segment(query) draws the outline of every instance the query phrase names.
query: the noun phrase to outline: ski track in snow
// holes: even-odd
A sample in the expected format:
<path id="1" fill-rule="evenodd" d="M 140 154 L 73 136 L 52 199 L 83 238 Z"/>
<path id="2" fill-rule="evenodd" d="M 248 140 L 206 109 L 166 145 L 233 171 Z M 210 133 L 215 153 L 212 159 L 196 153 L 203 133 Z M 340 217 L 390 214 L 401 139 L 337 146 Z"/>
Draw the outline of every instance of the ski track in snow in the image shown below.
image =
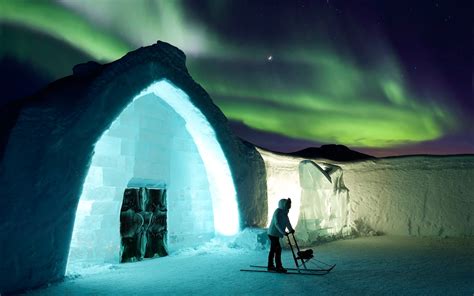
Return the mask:
<path id="1" fill-rule="evenodd" d="M 26 295 L 230 295 L 474 295 L 474 238 L 459 239 L 449 238 L 445 239 L 389 236 L 379 236 L 337 241 L 314 247 L 317 259 L 337 265 L 332 272 L 324 276 L 306 276 L 263 273 L 241 272 L 240 268 L 248 268 L 250 264 L 265 265 L 267 256 L 267 250 L 252 251 L 241 249 L 234 249 L 215 245 L 184 251 L 167 257 L 135 263 L 121 264 L 89 269 L 80 276 L 68 276 L 65 280 L 40 289 L 28 291 Z M 286 267 L 294 267 L 290 250 L 284 250 L 282 257 Z"/>

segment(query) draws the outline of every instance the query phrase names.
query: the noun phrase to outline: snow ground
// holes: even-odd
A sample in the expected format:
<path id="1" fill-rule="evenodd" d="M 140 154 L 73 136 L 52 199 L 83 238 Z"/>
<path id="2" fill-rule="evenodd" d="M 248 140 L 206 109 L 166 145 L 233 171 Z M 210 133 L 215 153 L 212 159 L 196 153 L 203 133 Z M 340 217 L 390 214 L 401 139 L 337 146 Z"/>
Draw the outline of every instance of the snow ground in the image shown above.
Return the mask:
<path id="1" fill-rule="evenodd" d="M 249 264 L 266 264 L 267 250 L 255 250 L 237 249 L 219 245 L 209 245 L 193 250 L 186 250 L 168 257 L 132 263 L 114 265 L 86 271 L 79 276 L 69 276 L 63 281 L 45 288 L 29 291 L 26 295 L 195 295 L 438 295 L 474 295 L 474 238 L 423 238 L 413 237 L 379 236 L 336 241 L 313 247 L 319 260 L 338 264 L 332 272 L 324 276 L 310 276 L 241 272 L 240 268 L 247 268 Z M 285 267 L 293 267 L 291 252 L 286 249 L 282 255 Z"/>

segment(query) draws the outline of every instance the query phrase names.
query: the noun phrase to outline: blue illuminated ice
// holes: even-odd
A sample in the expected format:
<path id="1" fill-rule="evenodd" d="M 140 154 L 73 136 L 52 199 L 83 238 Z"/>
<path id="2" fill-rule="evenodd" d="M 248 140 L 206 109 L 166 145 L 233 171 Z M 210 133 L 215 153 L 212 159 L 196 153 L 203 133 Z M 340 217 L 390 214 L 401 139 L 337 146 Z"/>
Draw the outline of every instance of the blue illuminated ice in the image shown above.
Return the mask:
<path id="1" fill-rule="evenodd" d="M 68 261 L 68 271 L 72 272 L 76 266 L 119 262 L 120 247 L 119 222 L 123 193 L 126 187 L 138 187 L 161 188 L 167 190 L 169 222 L 168 243 L 171 251 L 199 244 L 217 235 L 231 236 L 239 232 L 239 218 L 234 181 L 227 160 L 217 139 L 215 132 L 200 110 L 193 105 L 187 95 L 168 81 L 162 80 L 152 84 L 137 95 L 116 119 L 95 145 L 95 151 L 78 206 Z"/>
<path id="2" fill-rule="evenodd" d="M 237 204 L 235 187 L 229 165 L 220 145 L 216 138 L 215 132 L 200 110 L 193 105 L 190 100 L 188 95 L 165 80 L 153 84 L 143 91 L 138 97 L 152 93 L 166 102 L 179 114 L 183 117 L 186 122 L 186 127 L 192 137 L 203 160 L 209 181 L 210 191 L 212 196 L 214 220 L 214 226 L 218 234 L 225 235 L 235 235 L 239 229 L 239 216 Z"/>

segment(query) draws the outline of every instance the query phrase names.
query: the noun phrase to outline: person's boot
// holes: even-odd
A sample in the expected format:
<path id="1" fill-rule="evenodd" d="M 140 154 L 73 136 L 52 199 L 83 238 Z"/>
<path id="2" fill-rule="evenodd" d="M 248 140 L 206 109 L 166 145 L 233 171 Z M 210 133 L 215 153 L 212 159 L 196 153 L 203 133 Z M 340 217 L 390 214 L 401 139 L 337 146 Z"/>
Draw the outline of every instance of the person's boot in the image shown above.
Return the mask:
<path id="1" fill-rule="evenodd" d="M 287 269 L 286 269 L 281 266 L 277 266 L 275 270 L 277 273 L 287 273 Z"/>
<path id="2" fill-rule="evenodd" d="M 268 264 L 267 269 L 267 271 L 276 271 L 276 267 L 272 264 Z"/>

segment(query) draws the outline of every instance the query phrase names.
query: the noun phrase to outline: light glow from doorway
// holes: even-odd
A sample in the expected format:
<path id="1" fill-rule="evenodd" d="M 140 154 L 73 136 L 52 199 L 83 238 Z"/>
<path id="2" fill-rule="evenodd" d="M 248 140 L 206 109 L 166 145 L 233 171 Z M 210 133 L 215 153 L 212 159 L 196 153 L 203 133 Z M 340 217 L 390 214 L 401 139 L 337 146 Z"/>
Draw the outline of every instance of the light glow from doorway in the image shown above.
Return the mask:
<path id="1" fill-rule="evenodd" d="M 181 115 L 186 122 L 186 127 L 193 139 L 202 158 L 208 178 L 212 199 L 214 219 L 214 226 L 217 234 L 228 236 L 235 235 L 239 230 L 239 217 L 236 191 L 232 175 L 227 160 L 221 147 L 216 138 L 215 132 L 204 115 L 197 107 L 192 104 L 188 95 L 180 89 L 176 87 L 167 80 L 162 80 L 152 84 L 138 95 L 135 99 L 151 93 L 159 97 L 172 107 L 177 113 Z"/>
<path id="2" fill-rule="evenodd" d="M 68 272 L 76 272 L 83 267 L 107 263 L 118 263 L 121 248 L 119 228 L 120 210 L 125 188 L 139 184 L 146 187 L 165 186 L 170 185 L 169 189 L 173 196 L 170 206 L 174 214 L 170 221 L 175 236 L 179 236 L 178 240 L 173 243 L 173 247 L 192 242 L 198 243 L 195 238 L 188 239 L 191 235 L 210 237 L 217 235 L 231 236 L 239 232 L 239 216 L 236 197 L 236 191 L 228 162 L 216 137 L 215 131 L 201 111 L 192 104 L 188 95 L 166 80 L 162 80 L 152 84 L 137 95 L 113 122 L 96 143 L 91 163 L 77 208 L 67 267 Z M 180 132 L 184 127 L 185 133 Z"/>

